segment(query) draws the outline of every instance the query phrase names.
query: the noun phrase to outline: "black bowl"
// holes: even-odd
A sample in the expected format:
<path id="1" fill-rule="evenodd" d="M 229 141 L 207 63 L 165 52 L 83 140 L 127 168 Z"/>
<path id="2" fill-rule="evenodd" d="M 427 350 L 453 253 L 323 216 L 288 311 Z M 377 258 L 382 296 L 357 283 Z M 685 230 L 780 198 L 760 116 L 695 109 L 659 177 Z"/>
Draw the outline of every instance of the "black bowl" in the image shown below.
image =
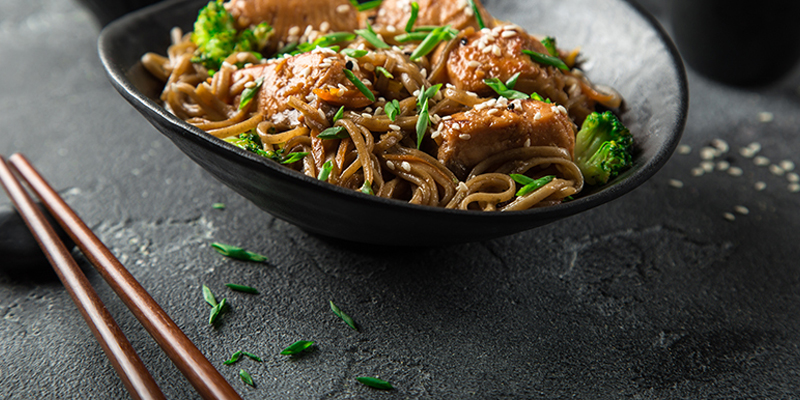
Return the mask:
<path id="1" fill-rule="evenodd" d="M 99 37 L 99 53 L 111 81 L 118 91 L 157 128 L 191 158 L 218 179 L 269 213 L 311 232 L 356 242 L 405 245 L 434 245 L 484 240 L 535 228 L 584 211 L 619 197 L 645 182 L 667 161 L 679 141 L 686 119 L 688 103 L 688 88 L 684 69 L 674 45 L 655 19 L 633 3 L 619 0 L 542 0 L 535 2 L 504 0 L 484 0 L 485 5 L 497 18 L 512 21 L 533 33 L 556 36 L 560 47 L 580 46 L 586 59 L 587 74 L 594 82 L 615 87 L 627 101 L 622 119 L 636 137 L 637 149 L 633 167 L 609 184 L 584 194 L 574 201 L 546 208 L 512 212 L 484 212 L 441 209 L 379 198 L 331 185 L 303 175 L 215 138 L 184 122 L 165 110 L 157 101 L 162 86 L 139 65 L 139 58 L 148 51 L 165 54 L 169 41 L 169 30 L 175 26 L 188 30 L 205 0 L 182 0 L 158 4 L 127 15 L 106 27 Z"/>

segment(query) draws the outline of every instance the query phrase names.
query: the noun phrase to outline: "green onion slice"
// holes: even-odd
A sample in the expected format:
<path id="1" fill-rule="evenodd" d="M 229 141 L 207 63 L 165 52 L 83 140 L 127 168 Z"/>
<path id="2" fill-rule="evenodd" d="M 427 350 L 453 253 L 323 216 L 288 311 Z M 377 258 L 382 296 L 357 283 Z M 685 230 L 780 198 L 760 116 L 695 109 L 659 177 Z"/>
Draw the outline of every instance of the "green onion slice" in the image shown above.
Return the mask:
<path id="1" fill-rule="evenodd" d="M 525 94 L 525 93 L 510 89 L 501 81 L 497 78 L 487 78 L 489 79 L 484 79 L 484 83 L 495 91 L 499 95 L 506 98 L 513 100 L 514 99 L 528 99 L 529 95 Z"/>
<path id="2" fill-rule="evenodd" d="M 374 388 L 384 390 L 390 390 L 394 387 L 388 382 L 377 378 L 371 377 L 357 377 L 356 380 L 365 385 Z"/>
<path id="3" fill-rule="evenodd" d="M 225 244 L 215 242 L 210 245 L 221 254 L 228 257 L 246 261 L 263 262 L 267 260 L 267 257 L 256 253 L 245 250 L 241 248 Z"/>
<path id="4" fill-rule="evenodd" d="M 505 86 L 509 89 L 514 89 L 515 86 L 521 73 L 517 72 L 505 82 Z"/>
<path id="5" fill-rule="evenodd" d="M 231 355 L 230 359 L 228 360 L 223 361 L 223 364 L 227 365 L 231 365 L 237 362 L 240 358 L 243 353 L 242 351 L 237 351 Z"/>
<path id="6" fill-rule="evenodd" d="M 251 353 L 244 351 L 241 352 L 241 354 L 246 356 L 258 362 L 262 362 L 262 359 L 259 357 Z"/>
<path id="7" fill-rule="evenodd" d="M 351 0 L 351 1 L 358 11 L 361 12 L 376 8 L 381 5 L 381 4 L 383 0 L 374 0 L 366 2 L 360 4 L 356 1 L 355 0 Z"/>
<path id="8" fill-rule="evenodd" d="M 225 298 L 212 308 L 209 315 L 209 324 L 213 325 L 216 321 L 221 313 L 223 312 L 226 305 L 226 300 Z"/>
<path id="9" fill-rule="evenodd" d="M 206 285 L 202 285 L 202 291 L 204 299 L 209 305 L 213 307 L 217 305 L 218 303 L 215 297 L 210 289 Z"/>
<path id="10" fill-rule="evenodd" d="M 262 76 L 254 81 L 254 86 L 244 89 L 241 96 L 239 107 L 240 110 L 245 108 L 252 100 L 263 83 L 264 77 Z"/>
<path id="11" fill-rule="evenodd" d="M 255 385 L 251 376 L 248 372 L 243 369 L 240 369 L 239 374 L 240 377 L 244 383 L 253 387 L 255 387 Z"/>
<path id="12" fill-rule="evenodd" d="M 422 41 L 428 36 L 429 32 L 411 32 L 395 36 L 395 40 L 400 43 L 404 43 L 414 41 Z"/>
<path id="13" fill-rule="evenodd" d="M 410 33 L 413 29 L 413 26 L 417 19 L 419 10 L 419 4 L 416 2 L 412 2 L 411 5 L 411 14 L 407 23 L 405 27 L 405 31 Z"/>
<path id="14" fill-rule="evenodd" d="M 542 64 L 556 67 L 562 70 L 568 71 L 569 69 L 567 65 L 560 59 L 556 57 L 532 51 L 524 49 L 523 48 L 522 52 L 530 56 L 532 60 L 538 63 Z"/>
<path id="15" fill-rule="evenodd" d="M 362 81 L 355 76 L 353 72 L 347 69 L 342 69 L 348 79 L 358 88 L 360 92 L 366 96 L 370 101 L 374 102 L 375 100 L 374 94 L 370 91 Z"/>
<path id="16" fill-rule="evenodd" d="M 306 350 L 315 343 L 312 341 L 299 340 L 286 348 L 279 354 L 284 355 L 293 355 L 298 354 Z"/>
<path id="17" fill-rule="evenodd" d="M 376 48 L 390 48 L 390 46 L 383 41 L 375 32 L 371 25 L 367 23 L 367 29 L 360 29 L 353 31 L 357 34 L 362 37 Z"/>
<path id="18" fill-rule="evenodd" d="M 318 175 L 318 179 L 322 181 L 327 181 L 332 170 L 333 165 L 330 159 L 323 164 L 323 166 Z"/>
<path id="19" fill-rule="evenodd" d="M 467 0 L 474 14 L 480 30 L 486 28 L 481 14 L 480 13 L 478 8 L 474 0 Z"/>
<path id="20" fill-rule="evenodd" d="M 225 285 L 231 289 L 235 291 L 236 291 L 253 294 L 259 294 L 259 291 L 257 289 L 244 285 L 235 284 L 231 283 L 226 283 Z"/>
<path id="21" fill-rule="evenodd" d="M 212 203 L 212 208 L 215 209 L 225 209 L 225 207 L 226 207 L 224 203 L 214 203 L 213 205 Z"/>
<path id="22" fill-rule="evenodd" d="M 282 164 L 290 164 L 299 161 L 309 154 L 308 152 L 292 152 L 287 155 L 284 159 L 279 162 Z"/>
<path id="23" fill-rule="evenodd" d="M 371 186 L 371 185 L 370 181 L 367 181 L 365 180 L 361 188 L 360 189 L 361 192 L 370 195 L 374 195 L 374 192 Z"/>
<path id="24" fill-rule="evenodd" d="M 333 121 L 334 123 L 343 117 L 344 113 L 344 106 L 341 106 L 340 108 L 335 115 L 334 114 Z"/>
<path id="25" fill-rule="evenodd" d="M 548 36 L 541 40 L 541 42 L 545 47 L 550 55 L 554 57 L 558 57 L 558 53 L 556 45 L 555 38 Z"/>
<path id="26" fill-rule="evenodd" d="M 330 306 L 333 313 L 343 320 L 346 324 L 354 330 L 358 330 L 353 319 L 343 312 L 331 301 L 330 302 Z M 366 183 L 369 181 L 365 182 Z"/>
<path id="27" fill-rule="evenodd" d="M 390 102 L 386 102 L 384 109 L 387 115 L 390 119 L 390 120 L 394 122 L 395 121 L 400 110 L 400 106 L 398 101 L 399 100 L 395 99 Z"/>
<path id="28" fill-rule="evenodd" d="M 439 27 L 430 32 L 420 44 L 412 53 L 410 56 L 411 61 L 415 61 L 431 52 L 443 39 L 451 40 L 454 36 L 449 25 L 443 27 Z"/>
<path id="29" fill-rule="evenodd" d="M 524 175 L 516 174 L 511 174 L 512 179 L 516 182 L 524 185 L 516 194 L 516 196 L 522 196 L 537 190 L 547 184 L 551 182 L 555 177 L 554 175 L 550 175 L 542 177 L 537 179 L 533 179 Z"/>
<path id="30" fill-rule="evenodd" d="M 394 76 L 387 70 L 384 67 L 380 66 L 376 66 L 375 69 L 387 78 L 390 79 L 394 79 Z"/>
<path id="31" fill-rule="evenodd" d="M 422 140 L 427 132 L 430 121 L 428 106 L 428 99 L 426 98 L 423 103 L 416 125 L 417 141 L 417 149 L 419 149 L 421 145 Z"/>
<path id="32" fill-rule="evenodd" d="M 349 137 L 349 134 L 344 127 L 340 126 L 336 126 L 325 129 L 317 135 L 318 138 L 323 140 L 330 139 L 343 139 Z"/>
<path id="33" fill-rule="evenodd" d="M 345 55 L 350 57 L 357 58 L 363 57 L 369 53 L 369 52 L 370 51 L 362 49 L 346 48 L 341 50 L 341 53 Z"/>

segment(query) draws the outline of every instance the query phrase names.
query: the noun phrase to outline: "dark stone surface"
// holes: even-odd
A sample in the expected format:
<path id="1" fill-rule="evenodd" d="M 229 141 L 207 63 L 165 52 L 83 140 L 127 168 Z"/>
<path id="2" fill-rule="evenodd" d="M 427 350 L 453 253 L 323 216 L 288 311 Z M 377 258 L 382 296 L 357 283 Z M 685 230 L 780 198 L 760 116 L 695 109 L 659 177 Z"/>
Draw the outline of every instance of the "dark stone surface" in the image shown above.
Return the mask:
<path id="1" fill-rule="evenodd" d="M 676 154 L 662 171 L 640 188 L 618 200 L 580 215 L 542 228 L 483 243 L 436 248 L 391 249 L 342 243 L 312 236 L 261 211 L 207 175 L 151 127 L 109 86 L 95 53 L 97 26 L 90 15 L 73 3 L 53 0 L 0 3 L 0 111 L 0 154 L 25 153 L 195 343 L 246 398 L 365 399 L 696 398 L 800 398 L 800 249 L 797 245 L 800 193 L 790 193 L 786 176 L 777 176 L 737 152 L 755 140 L 772 162 L 800 159 L 798 71 L 770 87 L 741 89 L 715 84 L 689 70 L 692 101 L 683 143 L 692 147 L 690 155 Z M 0 271 L 0 396 L 5 399 L 68 398 L 97 399 L 129 397 L 59 281 L 14 276 Z M 93 269 L 77 255 L 90 280 L 169 398 L 192 399 L 199 397 Z M 721 157 L 744 171 L 738 178 L 722 171 L 691 176 L 700 161 L 700 149 L 716 137 L 726 140 L 732 150 Z M 235 244 L 268 255 L 269 263 L 261 265 L 223 259 L 209 247 L 212 240 Z M 208 310 L 199 291 L 204 283 L 233 305 L 216 329 L 206 324 Z M 315 350 L 293 360 L 277 353 L 298 339 L 315 340 Z M 392 382 L 397 390 L 381 393 L 355 382 L 355 376 L 377 376 Z M 330 299 L 356 320 L 361 330 L 353 332 L 329 311 Z M 263 363 L 244 360 L 231 367 L 221 363 L 239 349 L 262 355 Z M 255 296 L 226 290 L 224 282 L 249 284 L 262 290 Z M 651 0 L 643 3 L 668 24 L 668 7 Z M 257 387 L 246 387 L 237 377 L 239 367 L 250 371 Z M 733 212 L 736 205 L 748 207 L 748 216 Z M 767 183 L 764 191 L 753 190 L 756 180 Z M 211 208 L 214 202 L 226 203 L 224 211 Z M 725 211 L 736 214 L 733 222 L 722 217 Z M 672 187 L 671 179 L 683 181 L 683 188 Z"/>

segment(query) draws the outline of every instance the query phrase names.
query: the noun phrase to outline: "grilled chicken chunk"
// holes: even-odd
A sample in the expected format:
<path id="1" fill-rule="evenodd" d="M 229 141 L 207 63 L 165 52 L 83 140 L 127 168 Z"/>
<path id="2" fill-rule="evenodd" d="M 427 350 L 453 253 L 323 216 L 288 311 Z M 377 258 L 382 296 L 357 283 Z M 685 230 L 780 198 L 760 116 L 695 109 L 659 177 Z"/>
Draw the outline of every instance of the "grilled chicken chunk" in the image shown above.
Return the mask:
<path id="1" fill-rule="evenodd" d="M 481 104 L 469 111 L 455 114 L 449 119 L 442 121 L 438 128 L 435 140 L 440 143 L 437 158 L 458 176 L 463 179 L 475 165 L 489 157 L 504 151 L 525 146 L 554 146 L 567 149 L 572 156 L 575 140 L 576 127 L 572 122 L 563 107 L 534 100 L 516 100 L 511 102 L 501 99 Z"/>
<path id="2" fill-rule="evenodd" d="M 257 96 L 257 106 L 264 115 L 272 117 L 275 123 L 280 125 L 285 116 L 281 114 L 292 108 L 288 103 L 290 97 L 294 96 L 303 100 L 313 93 L 324 102 L 337 107 L 343 105 L 355 108 L 364 107 L 372 103 L 345 75 L 343 71 L 347 65 L 344 55 L 327 50 L 317 50 L 300 54 L 296 56 L 273 60 L 266 64 L 261 64 L 238 70 L 234 76 L 235 81 L 249 74 L 254 80 L 263 77 L 263 82 Z M 366 75 L 361 69 L 353 72 L 363 82 Z"/>
<path id="3" fill-rule="evenodd" d="M 460 30 L 471 26 L 478 30 L 478 24 L 473 11 L 466 0 L 417 0 L 419 11 L 415 26 L 444 26 L 449 24 L 454 28 Z M 378 10 L 375 25 L 383 27 L 394 26 L 399 32 L 404 29 L 411 14 L 411 0 L 384 0 Z M 474 0 L 486 26 L 493 26 L 493 19 L 481 4 L 480 0 Z"/>
<path id="4" fill-rule="evenodd" d="M 358 12 L 349 0 L 295 0 L 291 1 L 281 0 L 232 0 L 224 5 L 236 20 L 239 29 L 265 22 L 269 23 L 274 29 L 274 33 L 266 48 L 271 52 L 278 50 L 280 45 L 299 42 L 297 40 L 309 41 L 310 35 L 346 31 L 351 32 L 359 27 L 359 21 Z"/>

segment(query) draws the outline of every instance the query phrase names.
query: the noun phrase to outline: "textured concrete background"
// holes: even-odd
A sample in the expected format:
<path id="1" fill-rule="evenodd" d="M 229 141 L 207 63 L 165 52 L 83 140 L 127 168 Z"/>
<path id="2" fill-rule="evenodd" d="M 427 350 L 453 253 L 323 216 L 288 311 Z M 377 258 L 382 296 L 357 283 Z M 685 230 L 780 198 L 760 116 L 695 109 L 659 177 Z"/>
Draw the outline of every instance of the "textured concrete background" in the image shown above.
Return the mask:
<path id="1" fill-rule="evenodd" d="M 771 161 L 799 160 L 800 72 L 766 88 L 744 89 L 721 86 L 690 71 L 691 109 L 683 143 L 692 147 L 691 154 L 676 154 L 656 177 L 621 199 L 578 216 L 539 229 L 488 242 L 431 249 L 390 249 L 348 244 L 312 236 L 257 209 L 201 170 L 135 112 L 109 85 L 96 54 L 97 24 L 75 2 L 31 0 L 23 2 L 0 1 L 0 154 L 25 153 L 245 399 L 334 399 L 733 398 L 800 398 L 800 248 L 798 240 L 800 193 L 790 193 L 786 176 L 775 175 L 738 154 L 738 149 L 757 140 Z M 128 395 L 62 286 L 44 264 L 26 271 L 0 271 L 0 399 L 125 399 Z M 170 399 L 194 399 L 198 396 L 94 270 L 81 259 L 88 277 Z M 722 171 L 692 177 L 701 160 L 700 149 L 717 137 L 726 140 L 732 150 L 722 157 L 744 171 L 738 178 Z M 261 265 L 223 259 L 209 247 L 211 241 L 232 243 L 268 255 L 269 263 Z M 204 283 L 233 306 L 216 328 L 209 326 L 200 287 Z M 300 338 L 317 342 L 312 352 L 290 359 L 277 353 Z M 390 380 L 397 389 L 380 393 L 353 380 L 366 375 Z M 330 312 L 330 299 L 356 320 L 361 330 L 353 332 Z M 238 349 L 261 355 L 262 364 L 246 359 L 231 367 L 221 363 Z M 642 2 L 669 27 L 669 7 L 655 0 Z M 223 286 L 230 281 L 260 288 L 260 296 L 231 292 Z M 238 379 L 238 368 L 248 369 L 257 384 L 253 389 Z M 736 205 L 747 206 L 748 215 L 735 214 Z M 762 192 L 753 189 L 758 180 L 768 184 Z M 216 201 L 227 204 L 223 211 L 211 208 Z M 736 215 L 735 222 L 722 218 L 725 211 Z M 8 199 L 0 194 L 0 206 L 8 208 Z"/>

